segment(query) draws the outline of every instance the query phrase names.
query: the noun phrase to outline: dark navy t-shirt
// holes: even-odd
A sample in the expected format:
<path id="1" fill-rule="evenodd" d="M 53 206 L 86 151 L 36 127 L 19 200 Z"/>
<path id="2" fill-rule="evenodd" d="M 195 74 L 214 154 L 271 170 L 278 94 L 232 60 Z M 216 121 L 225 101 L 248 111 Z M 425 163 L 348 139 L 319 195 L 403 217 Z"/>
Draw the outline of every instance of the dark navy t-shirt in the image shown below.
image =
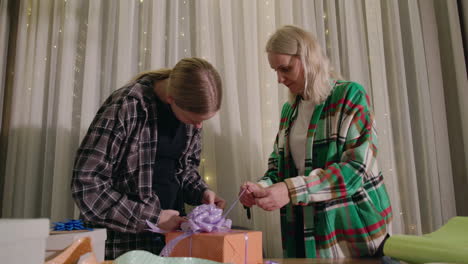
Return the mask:
<path id="1" fill-rule="evenodd" d="M 155 171 L 153 179 L 153 188 L 159 199 L 162 209 L 174 209 L 183 212 L 183 203 L 181 187 L 179 181 L 176 177 L 178 162 L 186 145 L 187 138 L 186 131 L 186 125 L 178 120 L 172 111 L 170 106 L 157 98 L 157 119 L 158 137 L 156 158 Z"/>

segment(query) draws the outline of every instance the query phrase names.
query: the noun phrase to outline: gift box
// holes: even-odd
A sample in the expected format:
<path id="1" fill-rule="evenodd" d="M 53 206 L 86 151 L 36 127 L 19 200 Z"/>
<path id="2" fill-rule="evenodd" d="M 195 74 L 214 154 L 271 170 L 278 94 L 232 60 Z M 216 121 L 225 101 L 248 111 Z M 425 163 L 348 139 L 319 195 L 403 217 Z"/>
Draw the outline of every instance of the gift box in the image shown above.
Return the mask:
<path id="1" fill-rule="evenodd" d="M 72 243 L 80 238 L 85 237 L 90 237 L 93 250 L 96 256 L 96 259 L 100 262 L 104 261 L 105 253 L 105 242 L 107 237 L 107 233 L 106 229 L 95 229 L 91 231 L 78 230 L 80 231 L 71 231 L 51 232 L 46 242 L 46 259 L 56 254 L 72 244 Z"/>
<path id="2" fill-rule="evenodd" d="M 262 232 L 258 231 L 234 230 L 229 232 L 199 233 L 194 234 L 182 240 L 175 246 L 170 255 L 172 257 L 190 257 L 201 258 L 224 263 L 243 264 L 259 264 L 263 263 L 262 248 Z M 170 232 L 166 234 L 166 244 L 180 235 L 185 234 L 182 232 Z"/>
<path id="3" fill-rule="evenodd" d="M 3 263 L 13 264 L 36 263 L 43 263 L 44 259 L 46 241 L 49 231 L 49 219 L 0 219 L 0 262 Z"/>

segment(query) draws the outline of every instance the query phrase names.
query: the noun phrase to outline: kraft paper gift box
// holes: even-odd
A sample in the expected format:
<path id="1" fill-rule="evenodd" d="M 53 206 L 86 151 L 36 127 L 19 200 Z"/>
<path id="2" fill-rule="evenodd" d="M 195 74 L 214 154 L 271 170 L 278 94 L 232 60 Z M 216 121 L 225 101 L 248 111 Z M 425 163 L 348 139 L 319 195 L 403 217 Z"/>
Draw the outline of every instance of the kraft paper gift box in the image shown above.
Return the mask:
<path id="1" fill-rule="evenodd" d="M 262 248 L 262 232 L 258 231 L 232 230 L 231 232 L 197 233 L 180 241 L 174 248 L 169 257 L 192 257 L 206 259 L 224 263 L 243 264 L 259 264 L 263 263 Z M 182 232 L 170 232 L 166 234 L 166 244 L 180 235 L 185 234 Z"/>

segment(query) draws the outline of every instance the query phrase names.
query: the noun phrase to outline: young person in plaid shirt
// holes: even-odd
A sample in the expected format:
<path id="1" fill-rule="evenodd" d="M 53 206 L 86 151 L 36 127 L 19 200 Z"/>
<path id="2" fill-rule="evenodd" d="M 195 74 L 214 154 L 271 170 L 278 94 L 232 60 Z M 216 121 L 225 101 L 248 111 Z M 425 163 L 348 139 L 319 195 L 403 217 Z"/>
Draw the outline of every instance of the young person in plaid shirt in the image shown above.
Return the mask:
<path id="1" fill-rule="evenodd" d="M 287 86 L 290 92 L 290 101 L 283 106 L 279 130 L 269 162 L 268 170 L 262 179 L 257 183 L 248 182 L 241 186 L 241 191 L 247 189 L 246 194 L 241 197 L 241 202 L 246 206 L 250 207 L 255 204 L 266 211 L 280 209 L 283 248 L 285 257 L 308 258 L 331 258 L 373 256 L 381 256 L 383 243 L 388 236 L 392 214 L 390 202 L 381 173 L 377 164 L 377 142 L 374 119 L 369 98 L 364 88 L 357 83 L 333 79 L 328 61 L 317 42 L 311 34 L 296 26 L 284 26 L 276 31 L 270 38 L 266 46 L 270 66 L 277 72 L 278 82 Z"/>
<path id="2" fill-rule="evenodd" d="M 114 259 L 127 251 L 139 249 L 159 254 L 164 245 L 164 237 L 147 231 L 146 219 L 165 230 L 176 230 L 184 220 L 181 216 L 184 212 L 184 203 L 195 205 L 213 203 L 222 208 L 226 202 L 209 189 L 198 172 L 201 148 L 201 134 L 202 122 L 214 116 L 220 108 L 222 95 L 221 79 L 217 71 L 205 60 L 197 58 L 182 59 L 173 69 L 165 69 L 141 74 L 122 88 L 112 93 L 100 108 L 78 150 L 75 162 L 71 186 L 73 197 L 85 220 L 95 225 L 107 228 L 106 259 Z"/>

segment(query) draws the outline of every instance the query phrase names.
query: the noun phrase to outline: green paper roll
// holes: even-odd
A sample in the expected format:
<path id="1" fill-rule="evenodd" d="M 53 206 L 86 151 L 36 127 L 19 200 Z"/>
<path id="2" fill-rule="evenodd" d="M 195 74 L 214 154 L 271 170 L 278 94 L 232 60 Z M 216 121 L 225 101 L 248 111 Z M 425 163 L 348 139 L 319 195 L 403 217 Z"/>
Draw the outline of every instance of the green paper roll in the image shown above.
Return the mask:
<path id="1" fill-rule="evenodd" d="M 454 217 L 446 224 L 436 231 L 432 233 L 423 236 L 401 235 L 395 235 L 390 237 L 386 242 L 384 246 L 384 254 L 393 258 L 411 263 L 429 263 L 433 262 L 456 263 L 468 264 L 468 217 Z"/>

